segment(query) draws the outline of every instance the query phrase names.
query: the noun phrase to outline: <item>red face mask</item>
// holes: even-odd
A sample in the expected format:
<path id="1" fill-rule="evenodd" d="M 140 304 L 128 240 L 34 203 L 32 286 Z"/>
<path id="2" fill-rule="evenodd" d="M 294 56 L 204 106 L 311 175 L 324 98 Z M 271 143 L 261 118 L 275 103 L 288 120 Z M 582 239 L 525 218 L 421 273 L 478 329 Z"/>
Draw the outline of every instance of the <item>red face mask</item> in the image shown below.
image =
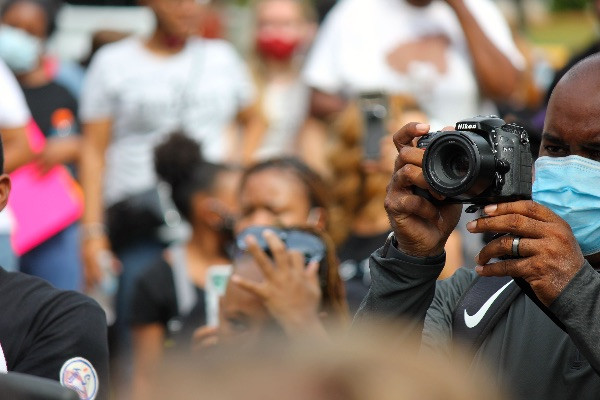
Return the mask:
<path id="1" fill-rule="evenodd" d="M 286 39 L 270 36 L 261 35 L 257 38 L 256 45 L 258 51 L 265 57 L 283 61 L 291 58 L 299 43 L 299 39 Z"/>
<path id="2" fill-rule="evenodd" d="M 166 35 L 164 39 L 164 44 L 165 44 L 167 48 L 176 48 L 180 47 L 184 45 L 186 41 L 186 38 L 178 37 L 180 36 Z"/>

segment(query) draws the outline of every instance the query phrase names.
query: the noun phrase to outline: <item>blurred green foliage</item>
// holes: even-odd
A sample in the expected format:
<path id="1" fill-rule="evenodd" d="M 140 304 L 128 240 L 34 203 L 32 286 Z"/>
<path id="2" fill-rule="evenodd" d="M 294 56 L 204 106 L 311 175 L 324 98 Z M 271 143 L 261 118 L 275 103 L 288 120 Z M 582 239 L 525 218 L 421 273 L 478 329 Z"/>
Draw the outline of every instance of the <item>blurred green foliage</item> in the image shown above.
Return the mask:
<path id="1" fill-rule="evenodd" d="M 544 45 L 561 45 L 570 53 L 581 49 L 598 38 L 594 27 L 595 23 L 595 18 L 591 13 L 579 11 L 562 11 L 549 14 L 547 18 L 535 24 L 531 24 L 527 29 L 526 36 L 532 43 Z"/>
<path id="2" fill-rule="evenodd" d="M 551 0 L 551 8 L 553 11 L 576 10 L 582 10 L 586 8 L 590 0 Z"/>

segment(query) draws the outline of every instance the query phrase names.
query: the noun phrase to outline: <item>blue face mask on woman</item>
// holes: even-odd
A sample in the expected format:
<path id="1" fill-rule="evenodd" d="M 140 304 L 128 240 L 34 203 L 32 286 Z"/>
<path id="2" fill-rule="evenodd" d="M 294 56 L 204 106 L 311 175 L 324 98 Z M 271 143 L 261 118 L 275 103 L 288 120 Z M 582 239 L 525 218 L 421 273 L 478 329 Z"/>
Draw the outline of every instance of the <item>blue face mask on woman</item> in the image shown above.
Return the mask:
<path id="1" fill-rule="evenodd" d="M 600 252 L 600 162 L 574 155 L 566 157 L 539 157 L 535 163 L 535 178 L 532 189 L 532 196 L 534 201 L 549 208 L 569 224 L 584 256 Z"/>
<path id="2" fill-rule="evenodd" d="M 38 38 L 20 29 L 5 25 L 0 25 L 0 57 L 14 73 L 19 74 L 30 72 L 38 65 L 39 59 L 42 49 L 42 41 Z"/>

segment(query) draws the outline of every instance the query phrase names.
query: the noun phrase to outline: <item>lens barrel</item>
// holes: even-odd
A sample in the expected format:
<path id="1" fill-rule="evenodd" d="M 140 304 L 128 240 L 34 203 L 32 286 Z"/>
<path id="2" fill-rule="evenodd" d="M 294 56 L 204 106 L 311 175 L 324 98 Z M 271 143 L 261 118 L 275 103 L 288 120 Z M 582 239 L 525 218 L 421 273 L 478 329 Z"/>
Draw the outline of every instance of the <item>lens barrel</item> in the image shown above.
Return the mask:
<path id="1" fill-rule="evenodd" d="M 452 197 L 458 200 L 467 200 L 479 195 L 495 181 L 495 159 L 492 147 L 484 137 L 475 133 L 460 131 L 448 131 L 437 135 L 428 145 L 424 155 L 423 167 L 424 177 L 433 190 L 446 197 Z"/>

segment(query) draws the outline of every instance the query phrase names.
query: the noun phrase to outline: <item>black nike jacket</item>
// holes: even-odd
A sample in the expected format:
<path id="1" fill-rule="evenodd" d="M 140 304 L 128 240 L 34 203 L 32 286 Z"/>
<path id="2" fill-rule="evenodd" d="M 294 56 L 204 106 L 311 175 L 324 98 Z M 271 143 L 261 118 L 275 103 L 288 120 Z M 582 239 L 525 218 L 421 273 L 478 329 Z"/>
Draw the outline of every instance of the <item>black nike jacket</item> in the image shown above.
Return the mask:
<path id="1" fill-rule="evenodd" d="M 550 305 L 550 309 L 566 327 L 568 334 L 555 325 L 525 294 L 519 294 L 476 352 L 471 368 L 484 364 L 497 370 L 499 383 L 516 399 L 539 400 L 557 399 L 600 400 L 600 275 L 586 262 L 558 298 Z M 416 258 L 403 254 L 393 246 L 385 246 L 371 255 L 370 266 L 372 281 L 370 289 L 355 318 L 355 324 L 369 319 L 371 315 L 402 318 L 407 335 L 422 334 L 422 344 L 450 354 L 453 344 L 452 324 L 453 314 L 459 299 L 477 275 L 473 270 L 463 268 L 457 271 L 452 277 L 442 281 L 436 281 L 445 263 L 445 254 L 435 258 Z"/>

